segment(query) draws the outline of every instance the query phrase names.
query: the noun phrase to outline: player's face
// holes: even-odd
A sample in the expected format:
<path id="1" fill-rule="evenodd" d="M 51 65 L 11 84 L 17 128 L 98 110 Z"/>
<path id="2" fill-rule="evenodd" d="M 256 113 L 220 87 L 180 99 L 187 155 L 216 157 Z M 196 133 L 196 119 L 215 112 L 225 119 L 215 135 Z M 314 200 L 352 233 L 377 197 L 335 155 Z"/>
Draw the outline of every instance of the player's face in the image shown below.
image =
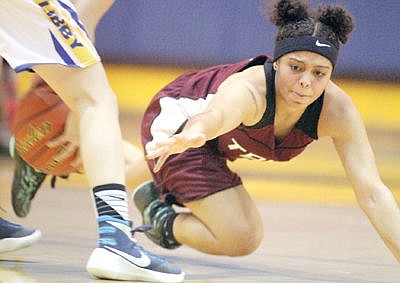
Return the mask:
<path id="1" fill-rule="evenodd" d="M 317 99 L 322 93 L 329 82 L 333 68 L 331 62 L 326 58 L 316 53 L 305 51 L 299 51 L 286 54 L 276 61 L 275 66 L 276 72 L 276 93 L 287 103 L 291 105 L 301 105 L 306 107 Z"/>

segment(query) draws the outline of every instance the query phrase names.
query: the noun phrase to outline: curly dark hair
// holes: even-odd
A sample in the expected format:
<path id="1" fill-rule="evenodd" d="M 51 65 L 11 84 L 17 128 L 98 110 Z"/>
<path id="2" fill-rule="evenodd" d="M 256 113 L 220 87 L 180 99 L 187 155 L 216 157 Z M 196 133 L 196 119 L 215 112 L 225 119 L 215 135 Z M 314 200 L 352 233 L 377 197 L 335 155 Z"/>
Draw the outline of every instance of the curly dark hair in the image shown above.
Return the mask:
<path id="1" fill-rule="evenodd" d="M 310 11 L 310 2 L 306 0 L 276 0 L 272 2 L 267 0 L 265 14 L 269 19 L 278 29 L 275 37 L 275 41 L 279 41 L 286 38 L 301 36 L 316 36 L 324 38 L 338 48 L 340 43 L 345 44 L 354 28 L 354 22 L 352 17 L 346 9 L 339 5 L 320 5 L 316 11 Z"/>

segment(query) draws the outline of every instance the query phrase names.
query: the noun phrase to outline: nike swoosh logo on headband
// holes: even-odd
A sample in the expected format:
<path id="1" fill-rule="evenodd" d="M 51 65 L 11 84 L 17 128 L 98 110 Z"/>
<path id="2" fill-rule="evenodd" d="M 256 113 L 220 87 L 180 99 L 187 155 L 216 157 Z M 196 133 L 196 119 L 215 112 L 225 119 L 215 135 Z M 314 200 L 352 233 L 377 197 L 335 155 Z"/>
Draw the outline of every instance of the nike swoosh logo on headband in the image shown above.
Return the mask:
<path id="1" fill-rule="evenodd" d="M 319 47 L 332 47 L 328 44 L 320 43 L 319 40 L 316 40 L 315 45 Z"/>

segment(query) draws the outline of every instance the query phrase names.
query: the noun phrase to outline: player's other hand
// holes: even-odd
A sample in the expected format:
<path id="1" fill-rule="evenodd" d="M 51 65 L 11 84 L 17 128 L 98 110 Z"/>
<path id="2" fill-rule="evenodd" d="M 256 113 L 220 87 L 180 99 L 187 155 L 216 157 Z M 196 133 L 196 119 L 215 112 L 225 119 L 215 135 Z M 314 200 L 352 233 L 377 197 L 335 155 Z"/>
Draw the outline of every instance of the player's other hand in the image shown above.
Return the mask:
<path id="1" fill-rule="evenodd" d="M 79 129 L 78 120 L 75 116 L 70 114 L 67 120 L 64 130 L 63 134 L 45 144 L 50 148 L 59 147 L 63 149 L 59 151 L 59 153 L 53 158 L 61 162 L 71 157 L 75 159 L 69 164 L 73 167 L 77 168 L 77 171 L 82 171 L 83 166 L 81 157 L 80 153 L 79 140 Z"/>

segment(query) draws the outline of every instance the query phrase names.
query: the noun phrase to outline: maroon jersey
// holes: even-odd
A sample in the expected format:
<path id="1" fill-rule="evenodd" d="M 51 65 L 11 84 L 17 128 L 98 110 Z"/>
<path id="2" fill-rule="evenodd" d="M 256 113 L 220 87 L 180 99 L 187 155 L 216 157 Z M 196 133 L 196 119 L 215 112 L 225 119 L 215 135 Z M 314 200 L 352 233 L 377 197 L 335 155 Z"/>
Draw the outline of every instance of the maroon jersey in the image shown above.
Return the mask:
<path id="1" fill-rule="evenodd" d="M 322 106 L 324 93 L 314 102 L 306 108 L 306 110 L 290 132 L 280 143 L 276 143 L 274 135 L 275 99 L 275 72 L 272 67 L 272 63 L 266 63 L 264 66 L 266 75 L 267 87 L 267 108 L 261 120 L 255 126 L 247 127 L 242 125 L 235 129 L 217 138 L 218 144 L 218 151 L 226 158 L 232 161 L 238 158 L 244 158 L 262 160 L 287 161 L 301 153 L 309 143 L 318 138 L 317 133 L 318 122 Z"/>
<path id="2" fill-rule="evenodd" d="M 179 132 L 187 120 L 194 115 L 201 113 L 212 99 L 221 83 L 233 74 L 239 72 L 256 65 L 264 65 L 267 85 L 267 108 L 262 118 L 257 124 L 250 127 L 241 126 L 213 140 L 207 142 L 202 148 L 191 148 L 182 153 L 173 155 L 169 157 L 159 172 L 153 174 L 155 184 L 163 189 L 164 193 L 173 195 L 179 203 L 200 199 L 219 191 L 241 185 L 241 179 L 237 174 L 231 171 L 227 165 L 227 160 L 234 160 L 238 158 L 285 161 L 290 159 L 302 152 L 307 145 L 317 138 L 317 126 L 323 100 L 323 95 L 307 108 L 305 112 L 287 137 L 280 144 L 275 143 L 274 130 L 275 102 L 274 70 L 268 56 L 258 56 L 256 58 L 232 64 L 220 65 L 182 75 L 162 89 L 152 100 L 145 112 L 142 124 L 142 142 L 145 147 L 153 142 L 164 139 Z M 154 165 L 152 161 L 147 161 L 151 171 Z"/>
<path id="3" fill-rule="evenodd" d="M 258 56 L 258 57 L 232 64 L 218 65 L 206 69 L 185 74 L 180 76 L 161 90 L 154 96 L 145 112 L 145 118 L 142 125 L 142 142 L 145 144 L 153 139 L 164 138 L 176 133 L 185 121 L 192 116 L 199 113 L 205 108 L 216 92 L 220 84 L 231 75 L 238 72 L 255 65 L 262 65 L 267 61 L 268 56 Z M 153 128 L 152 133 L 149 132 L 149 128 Z"/>

